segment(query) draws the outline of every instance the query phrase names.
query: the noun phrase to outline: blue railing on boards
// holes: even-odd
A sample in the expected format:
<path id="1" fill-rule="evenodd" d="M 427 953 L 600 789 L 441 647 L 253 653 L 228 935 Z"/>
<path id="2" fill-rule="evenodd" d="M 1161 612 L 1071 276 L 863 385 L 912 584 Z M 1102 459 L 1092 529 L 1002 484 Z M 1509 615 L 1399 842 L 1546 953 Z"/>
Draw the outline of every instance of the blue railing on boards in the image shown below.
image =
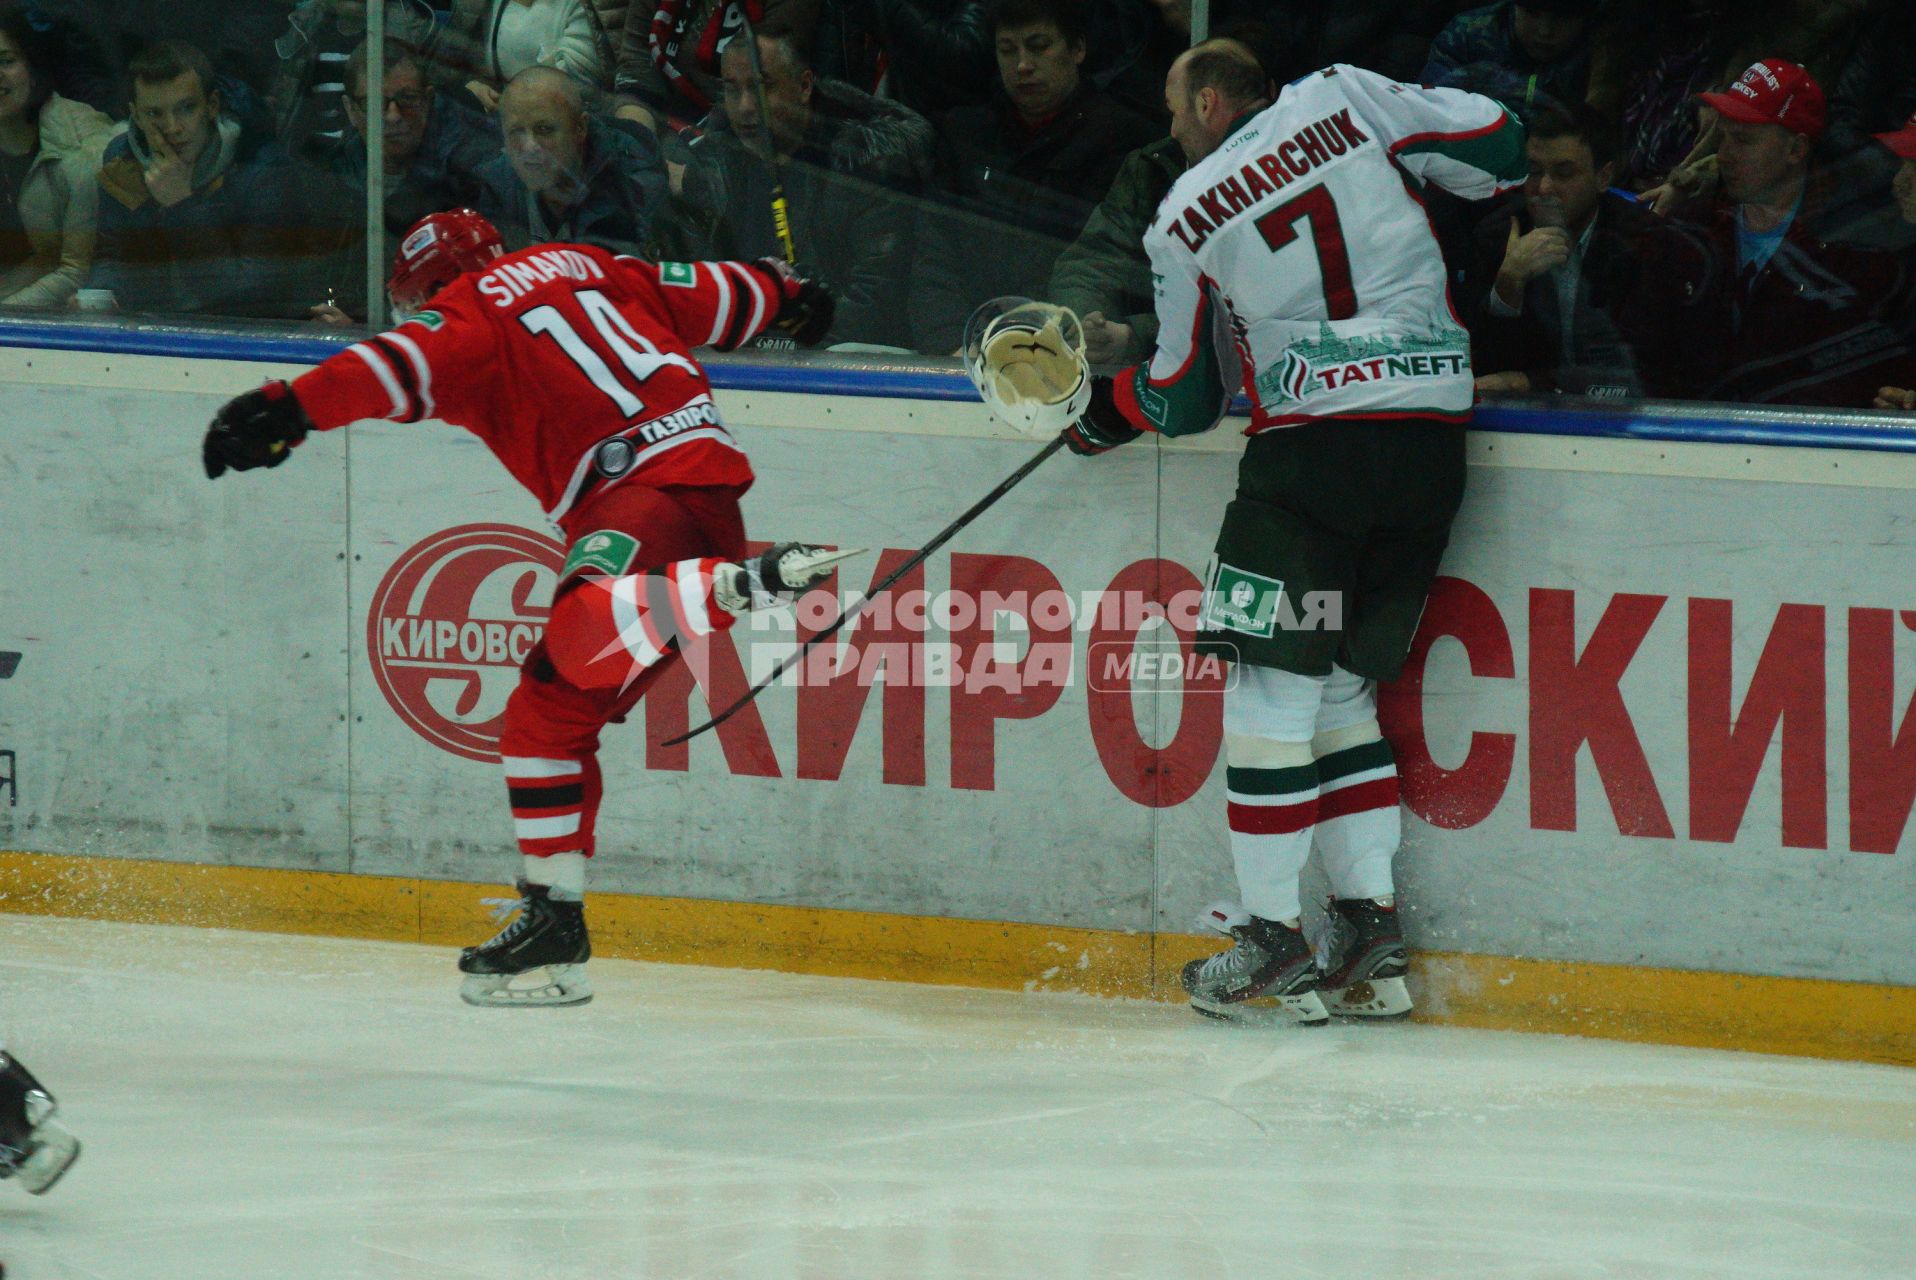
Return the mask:
<path id="1" fill-rule="evenodd" d="M 1473 425 L 1479 431 L 1750 446 L 1788 446 L 1916 453 L 1916 414 L 1764 408 L 1676 402 L 1551 402 L 1526 400 L 1481 405 Z M 301 364 L 317 363 L 355 340 L 354 334 L 320 335 L 177 327 L 147 322 L 105 324 L 0 318 L 0 346 L 192 359 Z M 705 362 L 715 389 L 964 402 L 977 395 L 966 378 L 950 364 L 909 357 L 829 356 L 787 358 L 713 356 Z"/>

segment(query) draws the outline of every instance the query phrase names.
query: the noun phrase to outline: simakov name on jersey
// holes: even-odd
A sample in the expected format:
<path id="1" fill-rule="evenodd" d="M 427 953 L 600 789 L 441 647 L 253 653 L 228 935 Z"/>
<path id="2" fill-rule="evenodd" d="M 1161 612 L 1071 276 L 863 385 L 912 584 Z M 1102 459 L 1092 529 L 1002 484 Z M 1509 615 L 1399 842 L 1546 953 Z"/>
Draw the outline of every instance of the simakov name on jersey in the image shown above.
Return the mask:
<path id="1" fill-rule="evenodd" d="M 531 254 L 521 259 L 495 266 L 478 280 L 477 288 L 499 307 L 508 306 L 543 283 L 560 278 L 588 281 L 604 280 L 606 276 L 598 263 L 585 254 L 569 249 L 555 249 Z"/>
<path id="2" fill-rule="evenodd" d="M 1215 231 L 1234 216 L 1257 205 L 1263 198 L 1311 174 L 1317 169 L 1371 141 L 1353 122 L 1349 107 L 1311 123 L 1275 147 L 1246 160 L 1235 173 L 1212 186 L 1169 222 L 1168 230 L 1195 254 Z"/>

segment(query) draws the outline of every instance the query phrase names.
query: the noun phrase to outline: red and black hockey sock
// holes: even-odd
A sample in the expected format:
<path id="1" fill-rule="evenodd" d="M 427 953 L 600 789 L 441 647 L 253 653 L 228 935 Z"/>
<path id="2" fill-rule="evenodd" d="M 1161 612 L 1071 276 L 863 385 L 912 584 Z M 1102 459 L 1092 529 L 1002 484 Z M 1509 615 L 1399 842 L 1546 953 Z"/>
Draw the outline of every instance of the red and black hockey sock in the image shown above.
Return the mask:
<path id="1" fill-rule="evenodd" d="M 502 759 L 519 851 L 534 858 L 572 851 L 591 856 L 602 787 L 596 756 L 571 759 L 509 756 Z"/>

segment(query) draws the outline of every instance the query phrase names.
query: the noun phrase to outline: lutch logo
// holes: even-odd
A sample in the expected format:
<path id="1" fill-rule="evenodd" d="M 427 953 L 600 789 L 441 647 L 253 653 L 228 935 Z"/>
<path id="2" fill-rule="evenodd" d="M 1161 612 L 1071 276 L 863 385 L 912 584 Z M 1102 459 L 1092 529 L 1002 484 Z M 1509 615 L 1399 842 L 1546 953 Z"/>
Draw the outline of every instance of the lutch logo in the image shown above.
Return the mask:
<path id="1" fill-rule="evenodd" d="M 553 540 L 517 526 L 474 524 L 447 529 L 413 546 L 392 565 L 375 591 L 368 614 L 368 654 L 375 678 L 391 708 L 419 735 L 442 749 L 475 761 L 496 762 L 506 702 L 518 680 L 519 667 L 543 633 L 565 552 Z"/>

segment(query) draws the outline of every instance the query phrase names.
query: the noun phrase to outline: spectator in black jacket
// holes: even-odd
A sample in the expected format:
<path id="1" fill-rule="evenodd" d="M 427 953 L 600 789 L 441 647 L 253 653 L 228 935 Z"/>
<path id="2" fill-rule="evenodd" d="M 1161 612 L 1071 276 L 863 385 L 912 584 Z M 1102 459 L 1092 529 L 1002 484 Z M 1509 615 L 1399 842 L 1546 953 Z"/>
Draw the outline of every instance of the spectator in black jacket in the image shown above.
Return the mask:
<path id="1" fill-rule="evenodd" d="M 1598 0 L 1503 0 L 1459 15 L 1438 35 L 1419 80 L 1426 85 L 1456 87 L 1495 97 L 1526 120 L 1538 107 L 1570 105 L 1584 100 L 1590 72 L 1590 25 Z"/>
<path id="2" fill-rule="evenodd" d="M 825 0 L 817 32 L 816 69 L 821 76 L 841 80 L 865 92 L 884 92 L 926 118 L 933 118 L 958 106 L 985 101 L 989 97 L 993 63 L 983 0 Z M 761 24 L 761 33 L 771 33 L 771 27 Z"/>
<path id="3" fill-rule="evenodd" d="M 801 276 L 828 282 L 837 300 L 835 321 L 826 341 L 911 349 L 906 298 L 911 257 L 912 197 L 921 192 L 930 166 L 931 130 L 924 120 L 898 103 L 871 97 L 842 82 L 817 77 L 800 59 L 788 38 L 758 36 L 769 121 L 760 118 L 748 48 L 735 41 L 721 58 L 723 110 L 707 120 L 704 134 L 691 145 L 682 190 L 661 249 L 676 258 L 734 260 L 783 255 L 772 224 L 770 156 L 775 148 L 783 167 L 784 187 Z"/>
<path id="4" fill-rule="evenodd" d="M 1916 112 L 1916 7 L 1903 0 L 1878 5 L 1864 25 L 1850 57 L 1841 68 L 1830 96 L 1827 148 L 1838 154 L 1872 148 L 1872 135 L 1893 129 Z"/>
<path id="5" fill-rule="evenodd" d="M 1638 391 L 1633 360 L 1615 327 L 1614 312 L 1633 287 L 1638 242 L 1658 221 L 1644 204 L 1606 189 L 1615 177 L 1619 144 L 1616 128 L 1584 104 L 1568 109 L 1547 109 L 1536 113 L 1527 132 L 1528 179 L 1518 200 L 1500 203 L 1478 226 L 1461 302 L 1473 334 L 1473 359 L 1479 391 L 1624 396 Z"/>
<path id="6" fill-rule="evenodd" d="M 1057 256 L 1078 236 L 1127 154 L 1153 140 L 1158 131 L 1080 75 L 1086 47 L 1081 8 L 1071 0 L 993 0 L 988 11 L 1003 93 L 992 105 L 954 109 L 939 122 L 940 185 L 950 198 L 921 216 L 918 261 L 913 273 L 913 316 L 920 349 L 936 354 L 955 351 L 972 308 L 994 296 L 1044 292 Z"/>

